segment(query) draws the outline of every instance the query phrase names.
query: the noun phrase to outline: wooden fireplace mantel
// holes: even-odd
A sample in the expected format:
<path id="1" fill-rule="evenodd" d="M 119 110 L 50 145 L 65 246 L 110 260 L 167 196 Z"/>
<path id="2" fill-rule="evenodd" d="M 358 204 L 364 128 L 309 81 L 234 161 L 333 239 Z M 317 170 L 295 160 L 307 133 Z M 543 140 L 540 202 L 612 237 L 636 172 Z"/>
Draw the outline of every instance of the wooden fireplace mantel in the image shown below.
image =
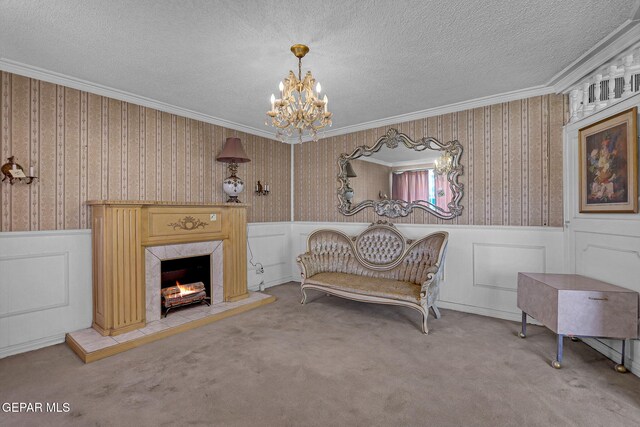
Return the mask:
<path id="1" fill-rule="evenodd" d="M 223 289 L 225 301 L 235 301 L 248 297 L 246 272 L 247 268 L 246 247 L 247 243 L 246 222 L 246 204 L 232 204 L 220 203 L 214 204 L 138 201 L 101 200 L 87 202 L 92 211 L 93 279 L 93 327 L 103 335 L 116 335 L 144 327 L 146 323 L 145 274 L 144 251 L 146 246 L 153 246 L 219 240 L 223 241 Z"/>

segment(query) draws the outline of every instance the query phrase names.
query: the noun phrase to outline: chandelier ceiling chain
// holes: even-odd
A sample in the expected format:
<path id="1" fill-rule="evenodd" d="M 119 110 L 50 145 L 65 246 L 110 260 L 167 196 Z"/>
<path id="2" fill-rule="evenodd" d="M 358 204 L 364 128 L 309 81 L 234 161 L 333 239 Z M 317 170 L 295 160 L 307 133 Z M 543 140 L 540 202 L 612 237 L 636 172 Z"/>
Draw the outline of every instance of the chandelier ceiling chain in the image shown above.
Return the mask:
<path id="1" fill-rule="evenodd" d="M 279 83 L 280 98 L 276 99 L 275 95 L 271 94 L 271 109 L 266 113 L 270 119 L 265 120 L 265 125 L 270 125 L 276 128 L 276 136 L 280 141 L 285 142 L 296 132 L 300 143 L 306 133 L 314 141 L 318 140 L 318 130 L 331 125 L 332 113 L 328 111 L 328 99 L 326 95 L 320 100 L 321 86 L 315 79 L 309 70 L 302 79 L 302 58 L 310 51 L 307 46 L 300 44 L 291 46 L 291 51 L 298 59 L 298 77 L 290 70 L 288 77 Z"/>

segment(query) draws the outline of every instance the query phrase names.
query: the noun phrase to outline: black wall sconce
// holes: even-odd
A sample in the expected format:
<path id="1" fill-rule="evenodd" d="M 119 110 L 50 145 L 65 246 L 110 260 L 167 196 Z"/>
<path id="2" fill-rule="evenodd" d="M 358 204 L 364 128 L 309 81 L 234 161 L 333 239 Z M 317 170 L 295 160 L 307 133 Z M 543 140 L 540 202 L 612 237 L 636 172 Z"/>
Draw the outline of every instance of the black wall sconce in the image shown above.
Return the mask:
<path id="1" fill-rule="evenodd" d="M 265 196 L 269 194 L 270 190 L 269 185 L 265 183 L 264 185 L 259 181 L 258 181 L 255 187 L 255 192 L 258 196 L 265 195 Z"/>

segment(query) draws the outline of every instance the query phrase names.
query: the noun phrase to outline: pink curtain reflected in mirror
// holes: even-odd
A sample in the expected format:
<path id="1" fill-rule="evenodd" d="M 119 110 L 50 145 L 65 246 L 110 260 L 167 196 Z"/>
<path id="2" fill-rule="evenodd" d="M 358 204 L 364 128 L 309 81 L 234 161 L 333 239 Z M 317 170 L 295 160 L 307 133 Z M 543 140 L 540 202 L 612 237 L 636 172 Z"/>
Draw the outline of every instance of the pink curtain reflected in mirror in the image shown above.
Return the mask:
<path id="1" fill-rule="evenodd" d="M 402 200 L 408 202 L 425 201 L 435 205 L 445 211 L 449 211 L 448 204 L 452 199 L 453 194 L 446 175 L 436 175 L 432 169 L 426 169 L 424 170 L 419 170 L 399 172 L 394 172 L 392 176 L 392 200 Z"/>
<path id="2" fill-rule="evenodd" d="M 453 195 L 446 174 L 439 175 L 435 174 L 435 193 L 436 205 L 446 211 L 448 211 L 448 207 L 447 205 L 452 199 Z"/>
<path id="3" fill-rule="evenodd" d="M 429 170 L 421 170 L 419 171 L 408 171 L 400 173 L 393 173 L 392 180 L 392 200 L 403 200 L 408 202 L 412 202 L 420 200 L 429 201 Z"/>

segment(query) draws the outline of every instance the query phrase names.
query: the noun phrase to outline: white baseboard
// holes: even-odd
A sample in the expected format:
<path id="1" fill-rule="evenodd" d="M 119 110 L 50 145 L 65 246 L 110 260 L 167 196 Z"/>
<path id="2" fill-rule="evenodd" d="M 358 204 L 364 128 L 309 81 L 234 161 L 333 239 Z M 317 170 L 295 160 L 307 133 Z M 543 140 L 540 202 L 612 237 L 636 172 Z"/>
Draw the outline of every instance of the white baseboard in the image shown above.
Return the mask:
<path id="1" fill-rule="evenodd" d="M 264 289 L 267 289 L 271 287 L 280 285 L 294 280 L 293 277 L 289 276 L 286 276 L 279 278 L 268 281 L 265 281 L 264 285 Z M 251 291 L 259 291 L 259 286 L 254 285 L 247 288 Z"/>
<path id="2" fill-rule="evenodd" d="M 453 302 L 439 301 L 438 300 L 437 305 L 439 308 L 446 309 L 490 317 L 517 322 L 521 322 L 521 314 L 509 312 L 488 308 L 475 306 Z"/>
<path id="3" fill-rule="evenodd" d="M 58 334 L 51 336 L 34 340 L 0 348 L 0 359 L 10 356 L 22 353 L 39 349 L 45 347 L 58 344 L 65 342 L 65 338 L 66 334 Z"/>
<path id="4" fill-rule="evenodd" d="M 582 341 L 586 344 L 593 348 L 597 351 L 613 361 L 617 364 L 620 363 L 621 357 L 621 352 L 609 346 L 603 342 L 598 339 L 594 338 L 583 338 Z M 625 360 L 625 365 L 630 372 L 637 376 L 640 376 L 640 364 L 636 362 L 634 364 L 634 360 L 627 356 Z"/>

